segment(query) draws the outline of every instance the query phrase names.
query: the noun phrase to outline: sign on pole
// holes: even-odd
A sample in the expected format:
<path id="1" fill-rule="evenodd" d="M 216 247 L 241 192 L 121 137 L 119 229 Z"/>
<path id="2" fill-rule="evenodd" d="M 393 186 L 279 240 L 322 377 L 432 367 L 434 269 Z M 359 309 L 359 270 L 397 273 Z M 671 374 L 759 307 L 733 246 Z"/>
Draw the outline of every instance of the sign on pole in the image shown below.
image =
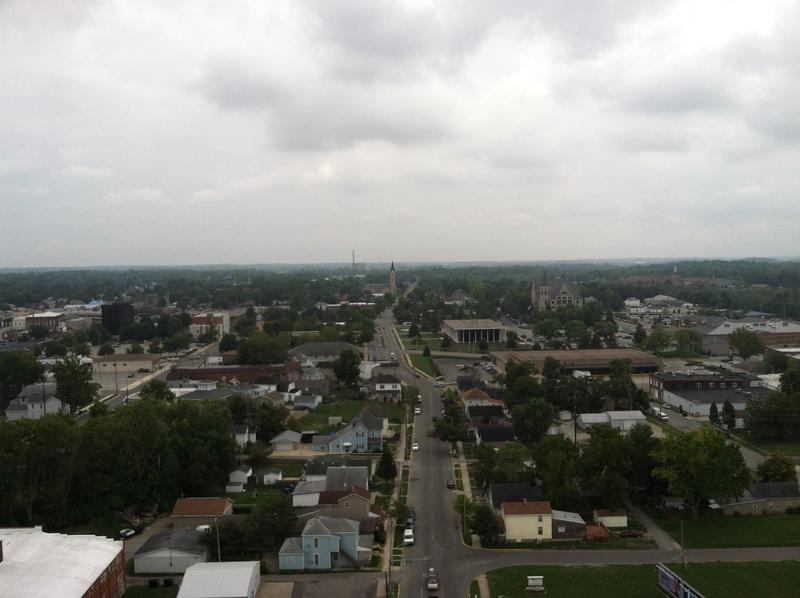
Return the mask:
<path id="1" fill-rule="evenodd" d="M 657 563 L 658 587 L 668 595 L 674 598 L 704 598 L 703 595 L 692 587 L 679 576 L 662 563 Z"/>

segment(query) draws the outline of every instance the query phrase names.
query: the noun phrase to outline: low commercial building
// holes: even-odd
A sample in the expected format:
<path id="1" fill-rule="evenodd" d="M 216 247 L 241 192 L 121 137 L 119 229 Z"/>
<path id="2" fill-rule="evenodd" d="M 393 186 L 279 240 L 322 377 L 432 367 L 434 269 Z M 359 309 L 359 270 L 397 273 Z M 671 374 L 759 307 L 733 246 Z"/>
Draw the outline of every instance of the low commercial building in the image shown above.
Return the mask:
<path id="1" fill-rule="evenodd" d="M 585 413 L 579 414 L 577 423 L 580 428 L 585 430 L 595 425 L 604 424 L 609 425 L 613 428 L 623 432 L 630 430 L 634 425 L 646 423 L 646 417 L 641 411 L 635 410 L 629 411 L 609 411 L 597 413 Z"/>
<path id="2" fill-rule="evenodd" d="M 702 346 L 704 351 L 713 355 L 727 355 L 731 350 L 729 340 L 730 334 L 739 329 L 744 329 L 754 332 L 766 347 L 793 347 L 800 346 L 800 323 L 783 319 L 779 320 L 775 319 L 748 318 L 740 320 L 726 320 L 704 334 L 702 341 Z"/>
<path id="3" fill-rule="evenodd" d="M 632 371 L 636 373 L 647 373 L 660 371 L 663 366 L 662 360 L 656 356 L 638 349 L 624 348 L 611 349 L 544 350 L 540 351 L 496 351 L 491 353 L 494 362 L 499 372 L 503 374 L 508 363 L 512 361 L 519 364 L 533 364 L 539 372 L 543 371 L 545 361 L 548 357 L 555 359 L 561 364 L 561 369 L 568 374 L 575 370 L 590 371 L 593 375 L 609 373 L 611 362 L 618 359 L 626 359 L 630 361 Z"/>
<path id="4" fill-rule="evenodd" d="M 0 528 L 0 596 L 18 598 L 39 598 L 48 597 L 71 598 L 118 598 L 125 592 L 125 570 L 123 542 L 91 535 L 72 535 L 42 532 L 41 527 L 28 528 Z"/>
<path id="5" fill-rule="evenodd" d="M 441 327 L 442 333 L 448 336 L 452 341 L 462 344 L 470 344 L 479 343 L 483 341 L 497 343 L 506 341 L 506 330 L 503 324 L 494 320 L 486 319 L 465 319 L 463 320 L 443 320 Z"/>
<path id="6" fill-rule="evenodd" d="M 260 561 L 232 561 L 230 562 L 211 562 L 194 564 L 186 569 L 178 594 L 177 598 L 255 598 L 260 584 Z"/>
<path id="7" fill-rule="evenodd" d="M 30 330 L 37 327 L 41 327 L 45 328 L 49 331 L 66 331 L 66 319 L 64 313 L 52 312 L 47 311 L 33 314 L 26 317 L 25 321 L 26 329 Z"/>

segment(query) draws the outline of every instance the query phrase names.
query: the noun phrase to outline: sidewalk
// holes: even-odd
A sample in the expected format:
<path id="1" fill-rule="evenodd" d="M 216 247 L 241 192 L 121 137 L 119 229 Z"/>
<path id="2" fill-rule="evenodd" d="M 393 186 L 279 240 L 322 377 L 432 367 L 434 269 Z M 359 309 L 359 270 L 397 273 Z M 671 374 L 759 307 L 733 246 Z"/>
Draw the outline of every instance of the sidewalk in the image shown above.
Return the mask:
<path id="1" fill-rule="evenodd" d="M 681 550 L 680 545 L 666 532 L 662 529 L 646 514 L 640 509 L 629 502 L 626 502 L 626 507 L 631 515 L 643 525 L 646 527 L 648 534 L 657 544 L 660 549 L 669 550 Z"/>

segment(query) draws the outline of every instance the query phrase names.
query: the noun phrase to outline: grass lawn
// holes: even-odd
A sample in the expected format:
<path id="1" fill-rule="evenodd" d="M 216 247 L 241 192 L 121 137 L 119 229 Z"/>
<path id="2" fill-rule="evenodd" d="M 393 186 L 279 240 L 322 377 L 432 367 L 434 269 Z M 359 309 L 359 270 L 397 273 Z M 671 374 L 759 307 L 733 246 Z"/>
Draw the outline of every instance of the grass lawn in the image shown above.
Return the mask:
<path id="1" fill-rule="evenodd" d="M 469 598 L 481 598 L 480 588 L 477 579 L 473 579 L 470 584 L 469 591 Z"/>
<path id="2" fill-rule="evenodd" d="M 280 468 L 284 478 L 298 478 L 302 476 L 304 469 L 305 461 L 297 460 L 292 461 L 268 461 L 265 467 L 270 468 Z"/>
<path id="3" fill-rule="evenodd" d="M 130 586 L 123 595 L 123 598 L 176 598 L 179 588 L 177 585 L 171 588 L 166 588 L 162 587 L 156 588 L 150 588 L 146 586 Z"/>
<path id="4" fill-rule="evenodd" d="M 800 441 L 792 441 L 788 440 L 784 441 L 758 441 L 746 435 L 743 435 L 744 440 L 750 443 L 768 453 L 780 452 L 790 456 L 800 455 Z"/>
<path id="5" fill-rule="evenodd" d="M 328 416 L 340 416 L 344 425 L 350 422 L 361 410 L 366 405 L 366 401 L 352 400 L 345 400 L 334 403 L 324 403 L 315 410 L 309 412 L 302 417 L 289 419 L 288 427 L 295 431 L 301 432 L 305 430 L 313 430 L 322 435 L 341 428 L 343 426 L 335 425 L 328 425 Z"/>
<path id="6" fill-rule="evenodd" d="M 67 527 L 62 532 L 68 534 L 88 534 L 115 538 L 120 530 L 131 527 L 129 523 L 111 514 L 102 517 L 97 517 L 90 520 L 84 524 L 78 524 Z"/>
<path id="7" fill-rule="evenodd" d="M 257 505 L 267 501 L 271 498 L 282 494 L 277 488 L 269 487 L 259 486 L 254 488 L 248 488 L 245 492 L 239 493 L 233 493 L 225 495 L 236 505 Z"/>
<path id="8" fill-rule="evenodd" d="M 490 548 L 548 550 L 572 550 L 576 549 L 585 550 L 628 549 L 657 549 L 657 544 L 653 540 L 642 538 L 624 538 L 614 535 L 603 541 L 587 542 L 578 540 L 572 541 L 527 542 L 491 545 L 486 544 L 485 547 Z"/>
<path id="9" fill-rule="evenodd" d="M 796 515 L 772 514 L 774 515 L 742 516 L 705 516 L 693 521 L 690 516 L 684 517 L 658 515 L 655 522 L 671 535 L 676 541 L 680 542 L 680 520 L 684 520 L 684 542 L 686 548 L 760 547 L 783 546 L 800 546 L 800 516 Z"/>
<path id="10" fill-rule="evenodd" d="M 488 578 L 492 596 L 496 598 L 501 595 L 507 598 L 529 598 L 531 593 L 525 590 L 527 575 L 543 575 L 547 595 L 557 598 L 581 598 L 591 596 L 628 596 L 640 598 L 663 598 L 663 594 L 656 587 L 657 575 L 655 565 L 635 566 L 578 567 L 540 566 L 518 566 L 489 571 Z M 797 595 L 797 581 L 800 577 L 800 561 L 778 562 L 704 563 L 691 563 L 687 572 L 675 564 L 671 568 L 708 598 L 742 598 L 756 596 L 788 597 Z"/>
<path id="11" fill-rule="evenodd" d="M 413 365 L 419 370 L 424 373 L 432 377 L 435 376 L 433 365 L 430 357 L 419 354 L 411 354 L 409 355 Z"/>

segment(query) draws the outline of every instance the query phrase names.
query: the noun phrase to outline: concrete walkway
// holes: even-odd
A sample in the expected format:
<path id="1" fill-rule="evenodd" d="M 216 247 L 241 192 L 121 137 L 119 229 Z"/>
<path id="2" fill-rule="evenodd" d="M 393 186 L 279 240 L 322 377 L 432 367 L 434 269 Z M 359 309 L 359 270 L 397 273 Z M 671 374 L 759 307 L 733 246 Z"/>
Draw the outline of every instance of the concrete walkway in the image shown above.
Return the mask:
<path id="1" fill-rule="evenodd" d="M 626 502 L 626 507 L 631 515 L 643 525 L 646 527 L 648 534 L 657 544 L 659 548 L 665 550 L 680 550 L 680 544 L 675 541 L 670 535 L 661 528 L 646 514 L 640 509 L 629 502 Z"/>
<path id="2" fill-rule="evenodd" d="M 490 588 L 488 582 L 487 575 L 483 574 L 477 577 L 480 594 L 480 598 L 491 598 Z M 473 595 L 468 598 L 475 598 Z"/>

